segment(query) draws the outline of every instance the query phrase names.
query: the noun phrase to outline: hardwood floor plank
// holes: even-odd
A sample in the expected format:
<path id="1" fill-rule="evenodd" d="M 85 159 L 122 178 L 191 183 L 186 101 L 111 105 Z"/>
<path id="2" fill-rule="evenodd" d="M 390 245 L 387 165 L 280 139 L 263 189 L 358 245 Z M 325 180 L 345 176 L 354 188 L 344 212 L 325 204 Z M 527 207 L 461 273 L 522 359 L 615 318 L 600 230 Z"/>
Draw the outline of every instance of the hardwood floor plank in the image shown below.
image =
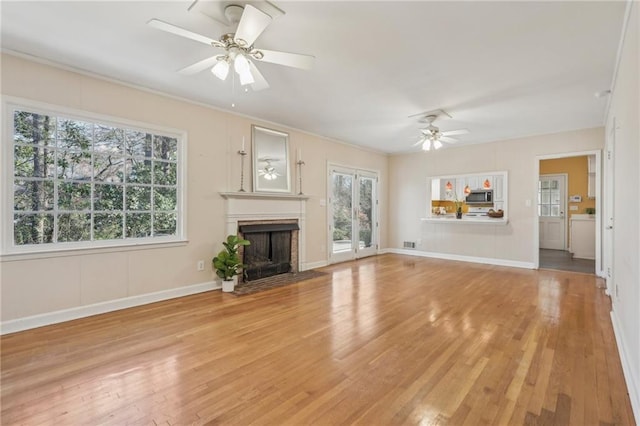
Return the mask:
<path id="1" fill-rule="evenodd" d="M 322 268 L 328 275 L 240 298 L 214 291 L 1 336 L 1 424 L 138 424 L 142 425 L 211 424 L 429 424 L 456 425 L 571 424 L 635 424 L 609 318 L 610 302 L 595 276 L 565 272 L 528 270 L 395 255 L 384 255 Z"/>

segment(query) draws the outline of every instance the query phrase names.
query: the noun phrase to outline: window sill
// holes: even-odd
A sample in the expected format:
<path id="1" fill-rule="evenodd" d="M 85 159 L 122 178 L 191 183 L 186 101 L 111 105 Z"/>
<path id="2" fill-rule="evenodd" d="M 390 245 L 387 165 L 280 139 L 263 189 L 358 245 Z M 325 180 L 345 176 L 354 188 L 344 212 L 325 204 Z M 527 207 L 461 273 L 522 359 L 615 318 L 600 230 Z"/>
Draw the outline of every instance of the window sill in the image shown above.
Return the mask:
<path id="1" fill-rule="evenodd" d="M 6 262 L 30 260 L 63 257 L 97 254 L 101 254 L 115 252 L 121 252 L 179 247 L 186 246 L 189 240 L 171 240 L 173 241 L 143 242 L 138 242 L 126 244 L 104 246 L 102 247 L 87 247 L 36 249 L 21 252 L 7 253 L 0 255 L 0 262 Z"/>

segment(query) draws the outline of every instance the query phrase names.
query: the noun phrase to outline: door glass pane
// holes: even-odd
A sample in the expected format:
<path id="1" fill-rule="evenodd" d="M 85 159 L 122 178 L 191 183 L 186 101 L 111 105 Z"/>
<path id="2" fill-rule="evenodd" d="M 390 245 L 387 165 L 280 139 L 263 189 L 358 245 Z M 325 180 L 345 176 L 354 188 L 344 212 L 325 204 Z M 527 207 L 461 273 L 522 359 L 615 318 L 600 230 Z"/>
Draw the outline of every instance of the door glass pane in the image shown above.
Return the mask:
<path id="1" fill-rule="evenodd" d="M 359 194 L 359 210 L 358 215 L 359 237 L 359 244 L 358 248 L 370 248 L 373 244 L 372 236 L 373 222 L 373 208 L 374 200 L 373 196 L 374 186 L 374 179 L 365 177 L 360 177 Z"/>
<path id="2" fill-rule="evenodd" d="M 550 195 L 548 191 L 543 191 L 541 194 L 541 203 L 544 204 L 549 204 L 550 200 Z"/>
<path id="3" fill-rule="evenodd" d="M 538 203 L 538 213 L 540 217 L 561 217 L 562 198 L 560 180 L 556 178 L 542 178 L 539 180 Z"/>
<path id="4" fill-rule="evenodd" d="M 332 249 L 333 253 L 348 251 L 352 250 L 352 200 L 353 196 L 352 189 L 354 176 L 335 172 L 332 174 L 333 202 L 333 245 Z"/>

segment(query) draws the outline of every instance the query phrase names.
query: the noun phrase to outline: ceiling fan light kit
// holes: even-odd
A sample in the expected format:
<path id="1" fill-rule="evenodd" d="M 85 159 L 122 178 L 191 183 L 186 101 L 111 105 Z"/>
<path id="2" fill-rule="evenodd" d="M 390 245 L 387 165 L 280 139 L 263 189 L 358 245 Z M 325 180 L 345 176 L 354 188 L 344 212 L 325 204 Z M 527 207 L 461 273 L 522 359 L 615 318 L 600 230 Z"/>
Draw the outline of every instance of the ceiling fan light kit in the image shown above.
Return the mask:
<path id="1" fill-rule="evenodd" d="M 418 122 L 428 124 L 426 128 L 419 129 L 422 134 L 419 140 L 413 146 L 421 145 L 423 151 L 437 150 L 443 147 L 443 142 L 448 143 L 453 143 L 457 142 L 457 139 L 451 137 L 451 135 L 460 135 L 470 133 L 465 129 L 441 132 L 440 129 L 433 124 L 436 119 L 440 116 L 446 116 L 452 118 L 449 114 L 442 110 L 437 110 L 432 112 L 419 114 L 408 117 L 410 118 L 419 117 Z"/>
<path id="2" fill-rule="evenodd" d="M 217 63 L 212 67 L 211 71 L 215 76 L 224 81 L 228 77 L 229 67 L 228 57 L 222 57 L 224 58 L 219 58 Z"/>
<path id="3" fill-rule="evenodd" d="M 218 41 L 157 19 L 152 19 L 147 23 L 154 28 L 209 45 L 214 48 L 223 49 L 226 53 L 205 59 L 182 69 L 181 74 L 194 74 L 210 67 L 213 74 L 222 81 L 226 80 L 229 72 L 231 64 L 238 75 L 242 86 L 250 85 L 254 91 L 266 89 L 269 85 L 251 59 L 308 70 L 312 67 L 315 58 L 310 55 L 306 55 L 276 51 L 255 49 L 253 44 L 272 21 L 272 17 L 250 4 L 242 5 L 233 4 L 226 7 L 224 13 L 229 22 L 237 25 L 235 33 L 228 33 L 221 36 Z"/>

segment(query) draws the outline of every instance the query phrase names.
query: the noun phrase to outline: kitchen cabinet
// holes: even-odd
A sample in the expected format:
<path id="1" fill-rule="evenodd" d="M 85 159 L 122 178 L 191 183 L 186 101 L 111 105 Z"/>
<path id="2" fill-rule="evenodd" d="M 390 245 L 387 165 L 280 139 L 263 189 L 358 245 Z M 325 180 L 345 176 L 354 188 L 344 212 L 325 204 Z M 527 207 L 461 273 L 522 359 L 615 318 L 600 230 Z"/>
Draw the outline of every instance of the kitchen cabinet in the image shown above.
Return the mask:
<path id="1" fill-rule="evenodd" d="M 503 202 L 504 200 L 504 177 L 501 175 L 497 175 L 493 177 L 494 200 L 496 203 L 499 202 Z"/>
<path id="2" fill-rule="evenodd" d="M 479 188 L 477 189 L 495 189 L 494 186 L 494 176 L 492 175 L 487 175 L 483 176 L 480 176 Z"/>
<path id="3" fill-rule="evenodd" d="M 472 176 L 467 178 L 467 185 L 471 188 L 469 189 L 474 190 L 481 189 L 481 185 L 480 178 L 479 176 Z"/>
<path id="4" fill-rule="evenodd" d="M 590 155 L 586 158 L 588 158 L 588 195 L 587 193 L 588 198 L 593 199 L 595 198 L 596 183 L 595 178 L 596 180 L 596 159 L 595 155 Z"/>
<path id="5" fill-rule="evenodd" d="M 570 251 L 573 255 L 574 258 L 591 259 L 595 259 L 595 218 L 593 215 L 581 214 L 575 214 L 571 216 L 570 223 Z"/>
<path id="6" fill-rule="evenodd" d="M 466 196 L 467 195 L 463 192 L 467 184 L 467 178 L 463 177 L 460 177 L 456 178 L 456 190 L 455 194 L 458 200 L 464 200 Z"/>
<path id="7" fill-rule="evenodd" d="M 451 178 L 440 178 L 440 200 L 453 200 L 456 193 L 456 178 L 455 177 Z M 451 189 L 447 188 L 448 184 L 451 184 Z"/>

